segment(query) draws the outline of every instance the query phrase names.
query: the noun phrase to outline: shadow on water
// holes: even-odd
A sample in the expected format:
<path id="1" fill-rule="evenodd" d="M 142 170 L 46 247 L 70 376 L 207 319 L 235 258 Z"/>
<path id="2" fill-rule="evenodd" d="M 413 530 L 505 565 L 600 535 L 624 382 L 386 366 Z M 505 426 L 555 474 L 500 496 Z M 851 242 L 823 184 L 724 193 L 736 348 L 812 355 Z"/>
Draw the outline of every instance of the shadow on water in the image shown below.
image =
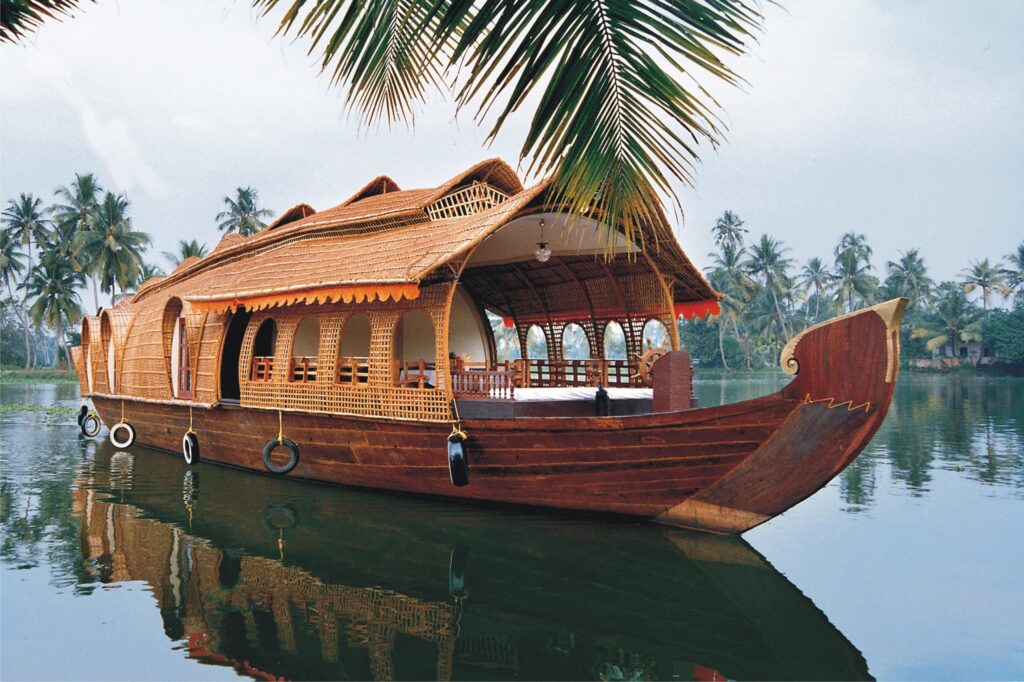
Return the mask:
<path id="1" fill-rule="evenodd" d="M 100 582 L 145 581 L 154 593 L 168 638 L 184 641 L 189 656 L 205 663 L 229 665 L 252 677 L 358 679 L 713 679 L 735 678 L 868 679 L 865 659 L 810 600 L 742 540 L 688 534 L 647 525 L 615 524 L 529 513 L 505 514 L 492 510 L 302 484 L 210 466 L 189 469 L 173 457 L 144 450 L 120 453 L 101 443 L 72 485 L 72 513 L 81 519 L 79 545 L 84 570 Z"/>

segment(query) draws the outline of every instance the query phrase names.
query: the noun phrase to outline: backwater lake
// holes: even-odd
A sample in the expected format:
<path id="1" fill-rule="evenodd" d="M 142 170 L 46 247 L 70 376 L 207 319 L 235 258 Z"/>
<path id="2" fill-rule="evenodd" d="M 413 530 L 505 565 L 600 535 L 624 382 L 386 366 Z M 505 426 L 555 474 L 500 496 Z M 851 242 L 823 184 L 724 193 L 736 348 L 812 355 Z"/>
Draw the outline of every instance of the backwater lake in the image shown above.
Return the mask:
<path id="1" fill-rule="evenodd" d="M 205 464 L 189 468 L 180 457 L 141 447 L 119 452 L 106 439 L 81 437 L 73 414 L 5 409 L 0 418 L 0 514 L 0 679 L 21 679 L 596 679 L 1024 679 L 1024 379 L 904 373 L 887 420 L 863 454 L 818 494 L 739 539 L 689 533 L 650 524 L 456 503 L 302 483 Z M 699 380 L 695 388 L 702 407 L 768 394 L 785 384 L 785 378 Z M 1 385 L 0 403 L 79 407 L 78 385 Z"/>

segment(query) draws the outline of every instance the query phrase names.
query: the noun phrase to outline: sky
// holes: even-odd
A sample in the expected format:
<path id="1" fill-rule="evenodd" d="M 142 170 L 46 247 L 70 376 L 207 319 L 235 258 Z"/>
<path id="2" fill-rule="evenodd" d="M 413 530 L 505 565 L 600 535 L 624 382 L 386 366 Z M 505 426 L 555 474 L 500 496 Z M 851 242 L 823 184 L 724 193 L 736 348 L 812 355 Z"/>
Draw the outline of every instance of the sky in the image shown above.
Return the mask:
<path id="1" fill-rule="evenodd" d="M 764 32 L 749 53 L 729 63 L 747 82 L 740 88 L 710 83 L 729 131 L 718 149 L 704 148 L 694 187 L 677 187 L 684 215 L 674 217 L 677 236 L 698 267 L 707 267 L 714 221 L 726 208 L 739 214 L 755 239 L 764 231 L 783 241 L 798 264 L 816 255 L 828 259 L 843 232 L 866 233 L 879 271 L 901 251 L 918 247 L 936 279 L 955 279 L 971 259 L 1003 259 L 1024 237 L 1024 1 L 864 0 L 784 0 L 783 7 L 766 4 Z M 95 172 L 104 188 L 129 194 L 134 225 L 155 237 L 153 261 L 168 267 L 156 253 L 173 249 L 178 239 L 197 239 L 213 247 L 219 239 L 214 216 L 224 209 L 223 198 L 241 185 L 258 188 L 262 204 L 278 213 L 301 201 L 322 210 L 341 202 L 374 176 L 388 174 L 404 188 L 435 186 L 481 159 L 499 155 L 516 167 L 526 120 L 520 115 L 488 146 L 485 129 L 438 94 L 419 107 L 414 128 L 362 127 L 300 41 L 275 37 L 276 19 L 260 17 L 245 0 L 100 0 L 66 21 L 47 24 L 20 46 L 0 45 L 0 201 L 30 191 L 51 201 L 54 188 L 71 183 L 75 173 Z"/>

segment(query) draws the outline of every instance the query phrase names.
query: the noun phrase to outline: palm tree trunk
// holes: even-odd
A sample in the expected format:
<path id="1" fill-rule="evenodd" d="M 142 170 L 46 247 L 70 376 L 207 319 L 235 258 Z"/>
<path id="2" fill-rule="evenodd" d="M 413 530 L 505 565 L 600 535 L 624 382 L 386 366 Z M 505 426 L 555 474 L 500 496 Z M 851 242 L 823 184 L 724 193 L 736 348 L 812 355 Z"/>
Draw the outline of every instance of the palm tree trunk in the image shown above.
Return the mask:
<path id="1" fill-rule="evenodd" d="M 790 335 L 788 329 L 785 323 L 774 287 L 774 282 L 770 278 L 768 281 L 770 292 L 771 292 L 774 304 L 781 329 L 788 342 Z"/>
<path id="2" fill-rule="evenodd" d="M 26 312 L 21 305 L 19 305 L 14 296 L 10 281 L 8 280 L 6 284 L 9 295 L 21 322 L 23 325 L 25 349 L 25 369 L 29 369 L 30 365 L 30 360 L 32 348 L 31 339 L 29 328 L 29 323 Z"/>
<path id="3" fill-rule="evenodd" d="M 94 271 L 91 276 L 93 293 L 94 295 L 94 300 L 95 314 L 99 314 L 98 292 L 97 277 Z"/>
<path id="4" fill-rule="evenodd" d="M 53 369 L 60 369 L 60 349 L 62 345 L 62 335 L 63 329 L 60 319 L 57 321 L 54 348 Z"/>
<path id="5" fill-rule="evenodd" d="M 816 286 L 815 288 L 816 292 L 816 297 L 815 316 L 814 321 L 817 322 L 820 320 L 820 308 L 821 292 L 820 287 Z"/>
<path id="6" fill-rule="evenodd" d="M 718 332 L 720 354 L 723 366 L 726 371 L 731 371 L 726 360 L 724 352 L 724 337 L 725 327 L 721 319 L 719 321 L 719 334 Z"/>

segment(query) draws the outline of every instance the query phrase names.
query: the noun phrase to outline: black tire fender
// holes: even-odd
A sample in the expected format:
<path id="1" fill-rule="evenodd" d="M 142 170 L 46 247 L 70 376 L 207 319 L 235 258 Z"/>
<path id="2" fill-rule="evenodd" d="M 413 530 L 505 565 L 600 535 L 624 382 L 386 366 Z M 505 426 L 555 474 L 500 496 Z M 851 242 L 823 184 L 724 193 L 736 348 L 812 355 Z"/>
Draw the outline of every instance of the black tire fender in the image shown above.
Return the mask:
<path id="1" fill-rule="evenodd" d="M 89 414 L 89 410 L 86 405 L 82 405 L 78 413 L 77 418 L 77 423 L 81 428 L 84 418 Z"/>
<path id="2" fill-rule="evenodd" d="M 122 421 L 110 427 L 109 438 L 112 444 L 117 448 L 122 450 L 131 447 L 134 443 L 136 439 L 136 433 L 133 427 L 126 422 Z M 124 432 L 125 436 L 119 436 L 120 432 Z"/>
<path id="3" fill-rule="evenodd" d="M 448 462 L 450 478 L 452 484 L 457 487 L 462 487 L 469 484 L 469 466 L 465 448 L 466 436 L 460 432 L 452 433 L 448 438 Z"/>
<path id="4" fill-rule="evenodd" d="M 82 419 L 80 423 L 80 428 L 83 435 L 90 438 L 97 436 L 100 432 L 101 426 L 101 422 L 99 417 L 95 413 L 89 412 Z"/>
<path id="5" fill-rule="evenodd" d="M 182 443 L 182 451 L 185 462 L 190 466 L 198 464 L 200 457 L 200 448 L 197 433 L 189 431 L 183 436 Z"/>
<path id="6" fill-rule="evenodd" d="M 262 452 L 262 459 L 265 466 L 270 472 L 277 474 L 286 474 L 292 471 L 297 465 L 299 461 L 299 448 L 293 441 L 287 438 L 279 439 L 272 439 L 267 442 Z M 290 458 L 288 462 L 280 466 L 273 463 L 271 455 L 280 445 L 288 449 L 290 453 Z"/>

